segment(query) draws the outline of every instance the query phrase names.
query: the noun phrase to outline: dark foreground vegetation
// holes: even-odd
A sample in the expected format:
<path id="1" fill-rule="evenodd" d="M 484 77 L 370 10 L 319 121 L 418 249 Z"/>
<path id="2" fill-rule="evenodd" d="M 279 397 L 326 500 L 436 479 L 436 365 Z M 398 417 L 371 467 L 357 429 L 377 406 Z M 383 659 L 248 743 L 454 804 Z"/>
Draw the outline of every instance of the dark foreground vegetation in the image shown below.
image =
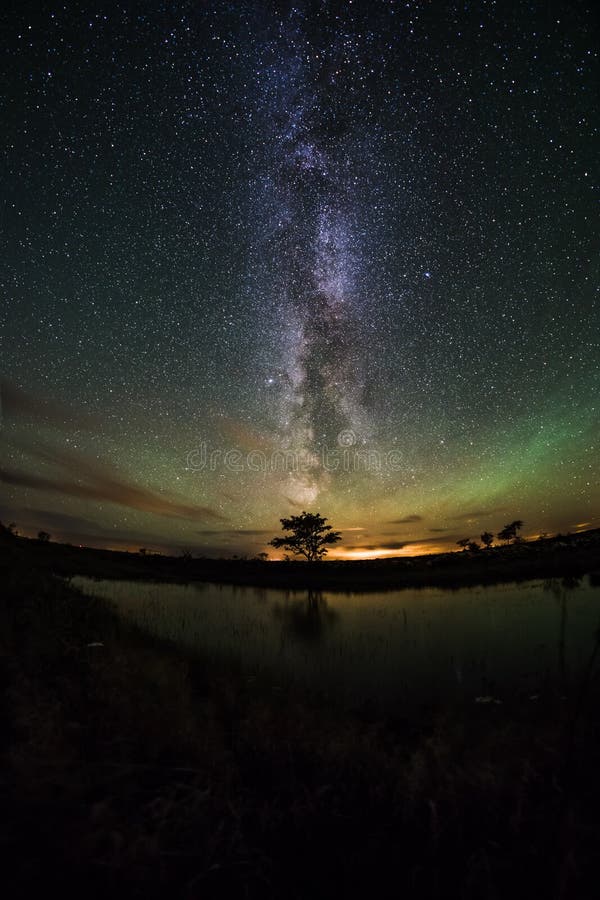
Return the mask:
<path id="1" fill-rule="evenodd" d="M 426 586 L 459 587 L 467 585 L 569 576 L 579 576 L 600 570 L 600 529 L 473 551 L 453 552 L 423 556 L 361 561 L 266 561 L 262 559 L 219 559 L 197 558 L 187 554 L 176 557 L 149 553 L 104 550 L 58 543 L 44 539 L 38 540 L 16 537 L 0 524 L 0 547 L 28 554 L 29 563 L 38 569 L 63 576 L 82 575 L 98 578 L 110 578 L 177 581 L 203 581 L 291 589 L 309 589 L 350 591 L 379 590 Z"/>
<path id="2" fill-rule="evenodd" d="M 600 699 L 593 655 L 586 663 L 584 678 L 565 685 L 559 694 L 456 708 L 424 708 L 410 720 L 346 712 L 260 679 L 252 680 L 230 668 L 217 669 L 147 637 L 119 619 L 106 603 L 80 594 L 34 561 L 24 542 L 0 548 L 0 675 L 3 681 L 0 845 L 3 859 L 2 880 L 6 897 L 330 898 L 335 897 L 486 898 L 595 897 L 600 826 Z"/>

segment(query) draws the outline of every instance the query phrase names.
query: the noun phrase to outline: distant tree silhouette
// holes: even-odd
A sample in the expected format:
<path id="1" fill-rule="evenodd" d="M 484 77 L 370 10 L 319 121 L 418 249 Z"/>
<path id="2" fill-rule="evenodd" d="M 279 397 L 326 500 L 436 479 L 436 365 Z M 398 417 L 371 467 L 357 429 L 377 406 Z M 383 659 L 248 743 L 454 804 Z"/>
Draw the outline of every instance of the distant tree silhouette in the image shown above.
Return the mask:
<path id="1" fill-rule="evenodd" d="M 476 552 L 480 550 L 481 548 L 479 544 L 475 541 L 469 541 L 467 547 L 468 550 L 472 552 Z"/>
<path id="2" fill-rule="evenodd" d="M 464 550 L 466 550 L 470 542 L 470 538 L 465 538 L 456 542 L 458 546 L 462 548 Z"/>
<path id="3" fill-rule="evenodd" d="M 44 530 L 40 530 L 38 533 L 37 537 L 39 541 L 44 542 L 48 542 L 50 539 L 50 534 Z"/>
<path id="4" fill-rule="evenodd" d="M 138 551 L 140 555 L 145 556 L 147 553 L 147 548 L 142 548 L 144 547 L 138 549 Z"/>
<path id="5" fill-rule="evenodd" d="M 486 547 L 484 548 L 489 549 L 493 543 L 494 537 L 493 533 L 486 531 L 480 535 L 481 542 Z"/>
<path id="6" fill-rule="evenodd" d="M 7 526 L 0 522 L 0 537 L 9 539 L 15 537 L 14 524 Z"/>
<path id="7" fill-rule="evenodd" d="M 273 538 L 269 543 L 276 548 L 283 548 L 298 556 L 302 556 L 309 562 L 313 562 L 322 558 L 327 552 L 327 546 L 336 543 L 341 540 L 341 533 L 332 530 L 332 526 L 326 524 L 328 520 L 319 514 L 303 511 L 301 515 L 280 519 L 283 531 L 291 532 L 286 535 Z"/>
<path id="8" fill-rule="evenodd" d="M 515 540 L 517 537 L 517 532 L 522 528 L 524 524 L 522 520 L 516 520 L 506 525 L 498 534 L 499 539 L 508 543 Z"/>
<path id="9" fill-rule="evenodd" d="M 269 558 L 268 553 L 264 552 L 260 552 L 256 555 L 255 559 L 258 561 L 264 562 L 268 561 Z"/>

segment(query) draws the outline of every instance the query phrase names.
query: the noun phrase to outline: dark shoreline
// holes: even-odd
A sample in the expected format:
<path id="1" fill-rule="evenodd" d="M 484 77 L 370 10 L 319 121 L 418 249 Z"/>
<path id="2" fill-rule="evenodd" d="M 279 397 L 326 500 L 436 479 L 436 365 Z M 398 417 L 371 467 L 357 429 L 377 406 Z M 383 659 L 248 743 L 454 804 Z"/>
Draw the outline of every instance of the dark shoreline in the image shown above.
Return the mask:
<path id="1" fill-rule="evenodd" d="M 174 557 L 97 549 L 19 538 L 4 539 L 0 545 L 3 556 L 14 557 L 43 571 L 66 577 L 79 575 L 93 578 L 174 582 L 206 582 L 294 590 L 328 590 L 344 592 L 397 590 L 404 588 L 434 587 L 455 588 L 488 584 L 561 577 L 600 576 L 600 529 L 558 539 L 548 539 L 473 552 L 462 552 L 416 557 L 362 561 L 325 561 L 311 564 L 295 561 L 287 562 L 234 559 L 226 560 Z"/>

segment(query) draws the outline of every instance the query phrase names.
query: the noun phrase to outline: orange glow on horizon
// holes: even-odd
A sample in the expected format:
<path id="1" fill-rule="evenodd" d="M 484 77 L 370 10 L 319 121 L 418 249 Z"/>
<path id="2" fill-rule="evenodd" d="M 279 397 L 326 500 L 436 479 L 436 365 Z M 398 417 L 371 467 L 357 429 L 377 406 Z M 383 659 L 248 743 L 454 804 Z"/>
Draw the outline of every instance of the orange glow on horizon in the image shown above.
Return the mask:
<path id="1" fill-rule="evenodd" d="M 333 560 L 365 560 L 399 558 L 404 558 L 450 552 L 457 552 L 453 547 L 441 544 L 417 543 L 407 543 L 405 547 L 393 549 L 383 547 L 379 548 L 349 548 L 341 547 L 329 551 L 326 558 Z"/>

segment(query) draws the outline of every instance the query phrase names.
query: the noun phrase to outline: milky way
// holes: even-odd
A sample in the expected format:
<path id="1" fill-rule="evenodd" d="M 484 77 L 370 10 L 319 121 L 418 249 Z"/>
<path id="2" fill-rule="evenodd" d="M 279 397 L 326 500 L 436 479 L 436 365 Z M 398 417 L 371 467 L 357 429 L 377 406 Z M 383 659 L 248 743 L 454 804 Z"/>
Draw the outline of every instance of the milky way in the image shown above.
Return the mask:
<path id="1" fill-rule="evenodd" d="M 336 74 L 344 54 L 337 41 L 316 54 L 314 60 L 305 58 L 308 41 L 295 14 L 281 28 L 276 45 L 280 58 L 264 83 L 267 96 L 258 98 L 271 113 L 272 127 L 266 126 L 264 196 L 255 199 L 272 228 L 259 250 L 272 261 L 278 312 L 284 324 L 284 370 L 280 375 L 280 426 L 282 447 L 295 451 L 305 462 L 303 473 L 293 474 L 285 488 L 294 501 L 309 504 L 317 500 L 320 489 L 329 487 L 331 473 L 323 470 L 323 453 L 342 444 L 363 444 L 372 437 L 372 423 L 363 401 L 365 364 L 360 289 L 356 279 L 361 262 L 360 205 L 357 201 L 358 167 L 354 160 L 361 157 L 360 141 L 346 124 L 337 122 L 330 95 L 336 88 Z"/>
<path id="2" fill-rule="evenodd" d="M 600 327 L 597 297 L 597 49 L 589 6 L 378 2 L 157 4 L 151 0 L 141 9 L 14 5 L 3 17 L 3 142 L 5 173 L 0 335 L 2 401 L 0 517 L 65 538 L 119 546 L 193 547 L 209 554 L 263 550 L 280 516 L 307 507 L 324 513 L 345 533 L 340 553 L 352 555 L 454 545 L 457 538 L 502 526 L 504 517 L 525 519 L 527 534 L 598 523 L 600 492 L 597 461 Z M 268 466 L 276 453 L 291 454 L 302 466 Z"/>

